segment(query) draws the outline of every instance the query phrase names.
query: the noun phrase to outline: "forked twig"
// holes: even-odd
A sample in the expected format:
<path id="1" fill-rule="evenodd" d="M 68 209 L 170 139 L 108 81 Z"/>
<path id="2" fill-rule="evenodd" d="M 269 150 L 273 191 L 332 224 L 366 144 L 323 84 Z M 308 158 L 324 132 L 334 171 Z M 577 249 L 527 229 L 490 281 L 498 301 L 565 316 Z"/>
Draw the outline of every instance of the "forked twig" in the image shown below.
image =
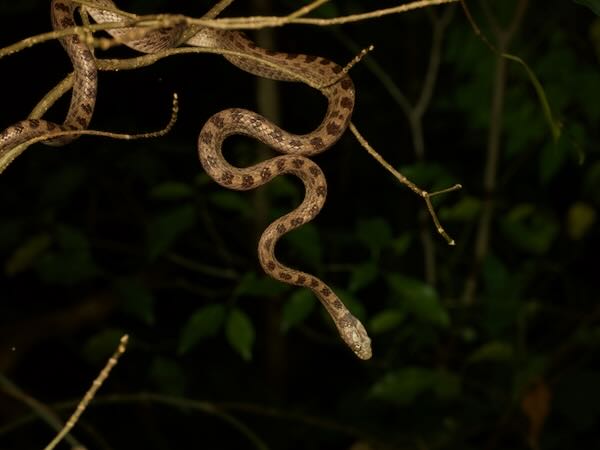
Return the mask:
<path id="1" fill-rule="evenodd" d="M 431 198 L 438 195 L 454 191 L 462 188 L 462 185 L 458 184 L 442 190 L 430 193 L 420 188 L 399 172 L 384 159 L 368 142 L 360 133 L 354 124 L 351 121 L 349 128 L 363 147 L 374 158 L 387 170 L 402 183 L 422 198 L 425 202 L 428 210 L 436 227 L 437 232 L 444 237 L 449 245 L 455 245 L 455 241 L 447 233 L 441 224 L 433 207 L 431 202 Z"/>

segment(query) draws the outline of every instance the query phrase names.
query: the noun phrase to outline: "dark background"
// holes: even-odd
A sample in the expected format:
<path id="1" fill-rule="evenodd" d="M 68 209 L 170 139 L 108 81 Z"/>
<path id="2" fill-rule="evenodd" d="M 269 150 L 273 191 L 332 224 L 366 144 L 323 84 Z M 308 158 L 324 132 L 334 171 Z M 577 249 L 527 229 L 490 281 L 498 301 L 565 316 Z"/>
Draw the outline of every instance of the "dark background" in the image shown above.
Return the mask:
<path id="1" fill-rule="evenodd" d="M 98 101 L 91 128 L 130 133 L 158 130 L 168 121 L 172 92 L 179 93 L 180 113 L 174 129 L 162 138 L 126 142 L 86 136 L 61 149 L 35 144 L 0 175 L 0 449 L 42 449 L 55 433 L 23 400 L 25 395 L 67 417 L 115 348 L 122 333 L 131 335 L 129 348 L 72 434 L 90 449 L 262 448 L 283 449 L 549 449 L 599 448 L 600 388 L 600 325 L 597 215 L 600 204 L 599 122 L 600 118 L 600 19 L 589 9 L 570 1 L 529 2 L 506 52 L 522 57 L 538 77 L 557 121 L 562 124 L 560 140 L 554 142 L 532 83 L 523 66 L 509 61 L 503 76 L 499 57 L 476 35 L 459 4 L 442 34 L 437 81 L 422 119 L 411 126 L 394 88 L 414 104 L 420 95 L 432 48 L 432 17 L 443 17 L 446 6 L 331 28 L 287 25 L 257 39 L 274 39 L 273 49 L 324 56 L 344 65 L 370 43 L 377 47 L 371 57 L 351 70 L 358 96 L 352 121 L 384 158 L 423 188 L 432 191 L 461 183 L 463 190 L 438 197 L 434 203 L 444 226 L 458 244 L 452 248 L 436 233 L 419 197 L 405 188 L 369 156 L 348 131 L 336 146 L 316 158 L 330 182 L 327 205 L 314 222 L 287 236 L 277 248 L 281 260 L 325 279 L 365 324 L 373 340 L 374 359 L 360 362 L 342 343 L 330 321 L 310 293 L 266 279 L 258 266 L 256 244 L 264 226 L 299 203 L 304 192 L 296 179 L 278 179 L 252 192 L 226 191 L 203 174 L 195 148 L 201 125 L 214 113 L 233 106 L 259 110 L 287 130 L 302 133 L 316 128 L 327 106 L 321 94 L 300 84 L 264 84 L 215 55 L 177 55 L 140 70 L 100 74 Z M 25 118 L 42 96 L 70 71 L 70 62 L 55 40 L 1 59 L 0 127 Z M 49 1 L 31 0 L 1 3 L 0 46 L 50 30 Z M 489 1 L 489 16 L 478 2 L 468 2 L 475 20 L 494 47 L 499 45 L 493 21 L 506 28 L 522 0 Z M 117 6 L 132 13 L 177 12 L 197 17 L 209 8 L 208 2 L 122 1 Z M 226 142 L 226 157 L 242 167 L 270 154 L 250 139 L 234 137 Z M 270 5 L 237 1 L 224 15 L 289 14 L 296 3 L 279 0 Z M 399 4 L 394 2 L 343 1 L 319 10 L 314 16 L 333 17 Z M 475 242 L 482 233 L 481 217 L 490 212 L 491 219 L 484 257 L 474 257 Z M 68 94 L 46 117 L 61 123 L 68 103 Z M 415 153 L 413 139 L 417 124 L 423 125 L 424 153 Z M 484 186 L 484 172 L 491 165 L 497 181 Z M 490 165 L 490 150 L 498 143 L 498 163 Z M 111 56 L 131 56 L 133 52 L 115 48 Z M 475 280 L 477 289 L 470 295 L 466 285 Z M 493 111 L 493 98 L 503 103 Z"/>

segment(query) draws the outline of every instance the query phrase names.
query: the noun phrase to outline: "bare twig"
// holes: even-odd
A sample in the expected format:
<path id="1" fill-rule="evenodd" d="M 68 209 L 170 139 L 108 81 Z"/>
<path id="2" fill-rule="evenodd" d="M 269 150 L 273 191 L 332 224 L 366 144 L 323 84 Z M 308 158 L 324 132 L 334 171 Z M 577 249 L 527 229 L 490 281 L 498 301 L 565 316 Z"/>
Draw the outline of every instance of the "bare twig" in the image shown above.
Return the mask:
<path id="1" fill-rule="evenodd" d="M 128 340 L 128 336 L 124 335 L 121 339 L 117 349 L 93 383 L 80 402 L 79 402 L 75 411 L 66 423 L 62 429 L 50 443 L 46 446 L 44 450 L 53 450 L 75 425 L 80 417 L 94 397 L 97 391 L 107 379 L 112 369 L 117 363 L 119 358 L 125 351 Z"/>

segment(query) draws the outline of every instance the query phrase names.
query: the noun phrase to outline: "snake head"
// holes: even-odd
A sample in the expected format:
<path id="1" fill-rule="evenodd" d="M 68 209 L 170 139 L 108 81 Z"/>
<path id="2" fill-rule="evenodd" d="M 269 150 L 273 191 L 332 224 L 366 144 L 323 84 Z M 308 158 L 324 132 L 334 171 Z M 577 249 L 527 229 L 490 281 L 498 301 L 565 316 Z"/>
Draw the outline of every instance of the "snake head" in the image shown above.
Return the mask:
<path id="1" fill-rule="evenodd" d="M 367 360 L 371 358 L 372 354 L 371 344 L 371 340 L 368 335 L 366 330 L 360 321 L 350 314 L 342 320 L 338 329 L 342 338 L 346 343 L 359 358 L 363 360 Z"/>

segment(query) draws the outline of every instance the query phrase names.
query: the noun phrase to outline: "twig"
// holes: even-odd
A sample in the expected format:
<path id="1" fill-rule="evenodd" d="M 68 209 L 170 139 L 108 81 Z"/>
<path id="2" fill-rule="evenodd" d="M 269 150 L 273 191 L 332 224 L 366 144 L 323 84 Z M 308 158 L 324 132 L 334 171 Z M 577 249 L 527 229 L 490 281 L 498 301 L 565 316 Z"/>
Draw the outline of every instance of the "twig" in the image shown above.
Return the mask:
<path id="1" fill-rule="evenodd" d="M 60 419 L 53 410 L 33 397 L 27 394 L 23 391 L 9 379 L 0 373 L 0 388 L 9 395 L 25 404 L 40 418 L 45 422 L 53 429 L 57 432 L 60 432 L 63 427 L 62 421 Z M 85 449 L 84 445 L 79 442 L 75 437 L 70 434 L 66 434 L 65 439 L 73 449 Z"/>
<path id="2" fill-rule="evenodd" d="M 107 379 L 112 369 L 117 364 L 119 357 L 125 352 L 128 339 L 128 335 L 123 335 L 117 349 L 93 383 L 80 402 L 79 402 L 75 411 L 71 416 L 62 429 L 50 443 L 46 446 L 44 450 L 53 450 L 75 425 L 80 417 L 94 397 L 97 391 Z"/>
<path id="3" fill-rule="evenodd" d="M 407 178 L 395 169 L 378 153 L 374 150 L 363 136 L 359 132 L 353 123 L 351 121 L 349 128 L 363 147 L 374 158 L 387 170 L 403 184 L 421 197 L 422 197 L 425 202 L 428 211 L 431 216 L 438 233 L 443 236 L 449 245 L 455 245 L 455 241 L 448 235 L 440 223 L 431 203 L 431 198 L 437 195 L 454 191 L 463 187 L 459 184 L 455 184 L 455 185 L 445 189 L 431 193 L 419 188 Z"/>

